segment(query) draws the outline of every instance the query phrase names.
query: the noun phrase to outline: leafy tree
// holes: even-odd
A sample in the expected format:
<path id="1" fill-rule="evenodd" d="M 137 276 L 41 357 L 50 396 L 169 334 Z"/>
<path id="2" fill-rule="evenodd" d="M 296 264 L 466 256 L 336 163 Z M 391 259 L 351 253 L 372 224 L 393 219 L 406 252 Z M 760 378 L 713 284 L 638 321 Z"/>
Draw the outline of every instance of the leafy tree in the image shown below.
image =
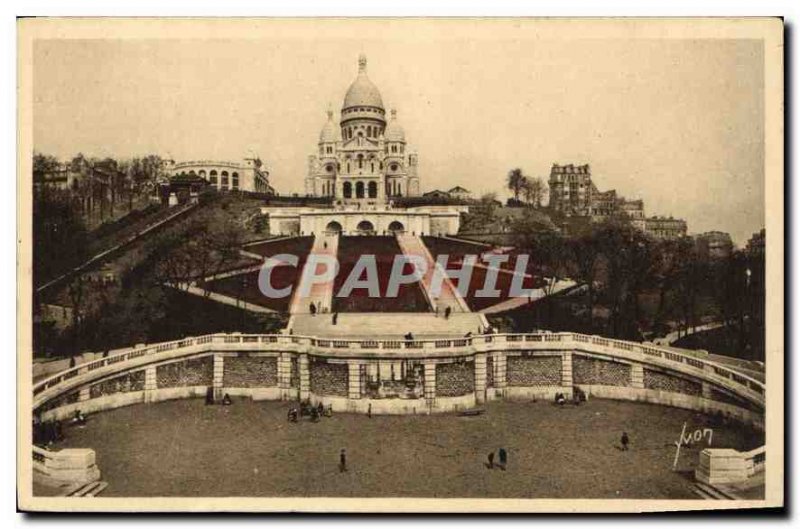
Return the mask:
<path id="1" fill-rule="evenodd" d="M 541 178 L 525 178 L 522 187 L 521 191 L 527 203 L 538 209 L 541 207 L 542 201 L 545 193 L 546 185 Z"/>
<path id="2" fill-rule="evenodd" d="M 518 168 L 515 168 L 508 172 L 507 179 L 507 188 L 513 192 L 515 200 L 518 202 L 520 193 L 523 189 L 527 180 L 523 173 L 522 169 Z"/>

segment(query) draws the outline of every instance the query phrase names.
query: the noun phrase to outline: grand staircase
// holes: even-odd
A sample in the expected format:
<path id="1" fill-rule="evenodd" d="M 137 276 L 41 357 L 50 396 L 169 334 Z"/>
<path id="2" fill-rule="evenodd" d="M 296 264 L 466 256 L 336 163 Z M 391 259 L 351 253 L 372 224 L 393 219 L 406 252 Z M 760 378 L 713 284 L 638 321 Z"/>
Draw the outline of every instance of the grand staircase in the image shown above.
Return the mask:
<path id="1" fill-rule="evenodd" d="M 312 284 L 308 295 L 304 295 L 304 281 L 314 275 L 314 270 L 310 268 L 315 265 L 313 255 L 324 255 L 336 258 L 338 250 L 339 235 L 334 233 L 326 233 L 315 236 L 313 245 L 306 262 L 299 283 L 293 292 L 290 307 L 290 314 L 309 314 L 311 304 L 317 307 L 317 312 L 331 312 L 334 289 L 335 276 L 328 281 Z"/>
<path id="2" fill-rule="evenodd" d="M 454 286 L 447 274 L 433 258 L 430 252 L 420 237 L 406 233 L 397 233 L 396 238 L 405 256 L 416 256 L 426 262 L 427 269 L 420 282 L 431 306 L 437 313 L 444 313 L 447 308 L 454 312 L 470 312 L 467 303 Z M 432 287 L 433 281 L 437 269 L 444 279 L 441 289 L 436 293 Z"/>

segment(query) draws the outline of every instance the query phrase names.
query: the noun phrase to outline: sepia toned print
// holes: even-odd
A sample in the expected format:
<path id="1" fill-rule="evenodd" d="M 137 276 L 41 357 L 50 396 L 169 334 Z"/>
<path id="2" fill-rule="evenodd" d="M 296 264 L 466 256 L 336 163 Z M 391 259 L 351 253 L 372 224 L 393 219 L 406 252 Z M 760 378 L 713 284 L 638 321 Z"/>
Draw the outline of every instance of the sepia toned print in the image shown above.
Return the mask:
<path id="1" fill-rule="evenodd" d="M 39 19 L 20 22 L 19 505 L 28 510 L 86 511 L 603 512 L 770 507 L 783 505 L 783 319 L 782 26 L 779 20 L 292 19 Z"/>

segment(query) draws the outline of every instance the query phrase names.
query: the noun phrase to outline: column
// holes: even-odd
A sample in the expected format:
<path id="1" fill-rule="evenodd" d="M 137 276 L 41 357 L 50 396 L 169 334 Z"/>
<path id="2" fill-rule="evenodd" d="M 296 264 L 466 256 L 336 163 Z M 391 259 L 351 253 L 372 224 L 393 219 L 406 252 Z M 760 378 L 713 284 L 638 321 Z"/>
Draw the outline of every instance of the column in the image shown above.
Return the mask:
<path id="1" fill-rule="evenodd" d="M 425 361 L 424 366 L 424 396 L 429 405 L 432 405 L 436 395 L 436 363 L 431 361 Z"/>
<path id="2" fill-rule="evenodd" d="M 308 355 L 306 354 L 300 354 L 298 358 L 298 367 L 299 389 L 299 397 L 301 401 L 309 398 L 310 390 L 310 377 Z"/>
<path id="3" fill-rule="evenodd" d="M 149 365 L 145 369 L 145 379 L 144 402 L 148 403 L 155 401 L 155 392 L 157 389 L 156 366 Z"/>
<path id="4" fill-rule="evenodd" d="M 566 388 L 573 388 L 572 356 L 572 352 L 563 352 L 562 355 L 561 385 Z"/>
<path id="5" fill-rule="evenodd" d="M 291 353 L 280 353 L 278 360 L 278 386 L 280 390 L 282 399 L 287 400 L 291 399 L 290 392 L 291 394 Z"/>
<path id="6" fill-rule="evenodd" d="M 631 364 L 631 387 L 640 389 L 644 389 L 644 372 L 643 365 L 638 363 Z"/>
<path id="7" fill-rule="evenodd" d="M 487 368 L 487 360 L 486 353 L 476 353 L 474 360 L 475 391 L 476 403 L 480 404 L 485 402 L 486 398 Z"/>
<path id="8" fill-rule="evenodd" d="M 356 361 L 348 361 L 348 398 L 352 400 L 357 400 L 361 398 L 360 364 Z"/>
<path id="9" fill-rule="evenodd" d="M 223 389 L 224 367 L 224 356 L 220 353 L 215 353 L 213 356 L 213 377 L 212 384 L 215 402 L 223 398 Z"/>
<path id="10" fill-rule="evenodd" d="M 493 355 L 494 381 L 494 386 L 501 396 L 505 396 L 505 390 L 507 386 L 507 357 L 505 352 L 495 352 Z"/>

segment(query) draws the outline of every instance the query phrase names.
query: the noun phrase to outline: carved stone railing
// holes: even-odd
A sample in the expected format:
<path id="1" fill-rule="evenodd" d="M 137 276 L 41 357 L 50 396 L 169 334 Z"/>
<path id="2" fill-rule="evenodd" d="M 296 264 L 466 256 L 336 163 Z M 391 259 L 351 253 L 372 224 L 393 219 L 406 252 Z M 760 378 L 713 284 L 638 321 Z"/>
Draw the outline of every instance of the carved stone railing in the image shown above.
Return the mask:
<path id="1" fill-rule="evenodd" d="M 610 357 L 668 369 L 712 383 L 762 408 L 765 402 L 765 385 L 759 381 L 718 363 L 677 352 L 673 349 L 577 333 L 545 333 L 530 334 L 500 334 L 448 339 L 414 340 L 352 340 L 292 335 L 215 334 L 123 349 L 104 358 L 94 360 L 63 371 L 33 385 L 34 408 L 63 393 L 97 379 L 119 372 L 168 359 L 208 352 L 245 351 L 265 351 L 306 353 L 316 356 L 337 358 L 379 358 L 418 359 L 468 356 L 478 352 L 511 351 L 517 350 L 572 351 Z"/>

